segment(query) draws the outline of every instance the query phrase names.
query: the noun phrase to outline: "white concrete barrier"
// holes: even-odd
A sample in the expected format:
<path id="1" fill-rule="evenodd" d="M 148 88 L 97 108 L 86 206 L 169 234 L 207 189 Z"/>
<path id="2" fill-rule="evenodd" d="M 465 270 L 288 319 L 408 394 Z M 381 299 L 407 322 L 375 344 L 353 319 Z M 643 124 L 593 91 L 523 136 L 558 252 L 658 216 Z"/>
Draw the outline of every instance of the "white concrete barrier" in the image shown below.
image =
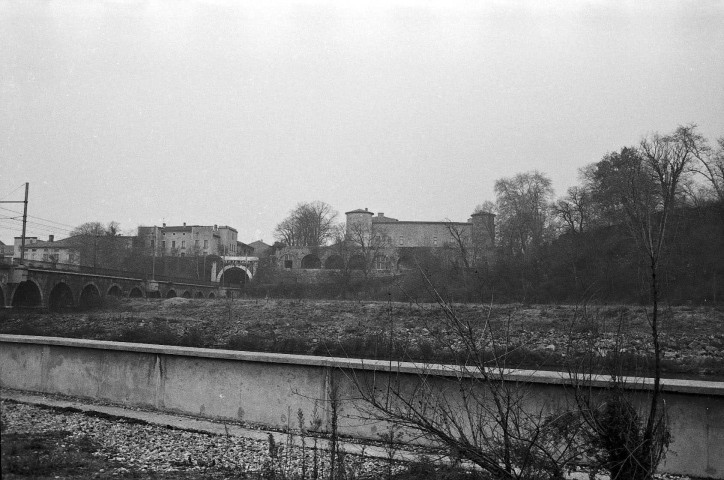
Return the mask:
<path id="1" fill-rule="evenodd" d="M 297 411 L 301 409 L 308 421 L 315 410 L 322 421 L 322 429 L 328 429 L 330 418 L 330 388 L 333 382 L 338 386 L 342 403 L 340 430 L 342 434 L 376 439 L 381 424 L 370 419 L 353 399 L 358 396 L 356 381 L 367 382 L 373 377 L 383 383 L 391 379 L 413 385 L 422 371 L 443 390 L 450 384 L 455 385 L 460 374 L 459 368 L 441 365 L 420 366 L 412 363 L 218 350 L 47 337 L 0 335 L 0 387 L 41 393 L 60 394 L 108 401 L 118 405 L 135 406 L 218 419 L 230 419 L 277 428 L 289 425 L 296 428 Z M 724 478 L 724 382 L 663 380 L 664 395 L 673 439 L 661 471 L 708 478 Z M 528 391 L 527 397 L 542 409 L 552 409 L 569 397 L 571 381 L 566 373 L 537 371 L 511 370 L 505 381 L 519 381 Z M 630 379 L 632 395 L 645 396 L 651 385 L 651 379 Z M 593 387 L 603 387 L 608 383 L 605 378 L 592 378 Z"/>

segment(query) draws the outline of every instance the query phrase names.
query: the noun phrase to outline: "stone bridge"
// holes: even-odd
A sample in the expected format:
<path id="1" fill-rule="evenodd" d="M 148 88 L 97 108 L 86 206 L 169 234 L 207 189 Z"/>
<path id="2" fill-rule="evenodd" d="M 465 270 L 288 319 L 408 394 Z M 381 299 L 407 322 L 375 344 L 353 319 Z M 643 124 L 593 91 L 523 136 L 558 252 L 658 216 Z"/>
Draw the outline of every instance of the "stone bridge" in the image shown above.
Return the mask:
<path id="1" fill-rule="evenodd" d="M 143 274 L 115 271 L 101 271 L 70 265 L 65 267 L 39 262 L 34 262 L 28 265 L 0 265 L 0 307 L 44 307 L 54 309 L 95 306 L 108 297 L 143 297 L 170 298 L 174 297 L 199 298 L 212 298 L 229 295 L 239 291 L 243 282 L 223 285 L 215 281 L 208 281 L 162 277 L 147 278 Z"/>
<path id="2" fill-rule="evenodd" d="M 211 277 L 211 281 L 217 282 L 221 285 L 233 285 L 238 284 L 242 285 L 253 278 L 257 269 L 259 260 L 257 257 L 239 256 L 223 256 L 221 268 L 218 268 L 216 261 L 212 264 Z"/>

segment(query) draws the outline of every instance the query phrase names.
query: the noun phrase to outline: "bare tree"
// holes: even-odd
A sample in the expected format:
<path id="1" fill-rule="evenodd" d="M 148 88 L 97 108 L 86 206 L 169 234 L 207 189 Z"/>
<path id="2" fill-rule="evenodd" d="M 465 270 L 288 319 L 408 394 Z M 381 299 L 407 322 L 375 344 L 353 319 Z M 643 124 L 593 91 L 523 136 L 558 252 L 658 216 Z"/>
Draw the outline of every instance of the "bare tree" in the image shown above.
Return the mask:
<path id="1" fill-rule="evenodd" d="M 98 236 L 107 234 L 107 230 L 101 222 L 93 221 L 95 222 L 87 222 L 80 225 L 76 227 L 70 232 L 69 236 L 75 236 L 79 235 L 88 236 Z M 116 222 L 110 222 L 117 224 Z"/>
<path id="2" fill-rule="evenodd" d="M 384 255 L 391 246 L 391 239 L 383 232 L 375 232 L 370 226 L 363 223 L 353 223 L 346 226 L 345 240 L 348 258 L 346 263 L 355 262 L 359 263 L 353 264 L 352 268 L 360 267 L 366 279 L 372 271 L 376 269 L 376 263 L 380 255 Z"/>
<path id="3" fill-rule="evenodd" d="M 568 189 L 567 196 L 557 201 L 552 207 L 555 214 L 558 218 L 565 226 L 566 231 L 576 234 L 581 233 L 588 229 L 592 220 L 592 213 L 591 196 L 588 190 L 583 187 L 574 186 Z"/>
<path id="4" fill-rule="evenodd" d="M 473 213 L 492 213 L 497 215 L 498 212 L 496 203 L 487 199 L 483 203 L 476 206 Z"/>
<path id="5" fill-rule="evenodd" d="M 455 248 L 463 265 L 466 270 L 470 268 L 470 258 L 469 249 L 471 246 L 471 239 L 466 228 L 464 228 L 460 225 L 453 222 L 448 219 L 445 223 L 445 225 L 452 239 Z"/>
<path id="6" fill-rule="evenodd" d="M 699 142 L 699 147 L 695 152 L 695 156 L 698 161 L 694 168 L 695 171 L 705 178 L 719 203 L 724 207 L 724 136 L 717 139 L 717 147 L 713 149 L 706 146 L 701 147 L 701 142 Z"/>
<path id="7" fill-rule="evenodd" d="M 121 232 L 120 223 L 115 221 L 110 221 L 112 222 L 109 222 L 105 230 L 107 236 L 120 236 Z"/>
<path id="8" fill-rule="evenodd" d="M 583 188 L 589 193 L 591 202 L 591 218 L 595 218 L 600 224 L 609 225 L 623 224 L 626 220 L 626 215 L 624 207 L 624 198 L 630 194 L 630 181 L 632 175 L 636 175 L 642 160 L 640 152 L 637 148 L 625 147 L 618 152 L 613 152 L 606 155 L 598 162 L 581 169 L 579 174 L 583 181 Z M 640 184 L 639 191 L 654 189 L 649 184 L 653 179 L 639 176 L 636 182 Z"/>
<path id="9" fill-rule="evenodd" d="M 679 190 L 679 183 L 695 159 L 695 155 L 703 139 L 695 131 L 695 126 L 691 125 L 686 127 L 680 127 L 671 135 L 662 136 L 655 134 L 642 140 L 640 150 L 644 160 L 642 167 L 653 179 L 658 191 L 655 197 L 658 201 L 652 206 L 648 192 L 639 195 L 639 174 L 630 178 L 630 195 L 623 199 L 633 235 L 638 241 L 649 261 L 650 277 L 650 295 L 652 306 L 651 331 L 654 348 L 655 371 L 654 376 L 654 388 L 649 415 L 644 435 L 645 449 L 650 447 L 658 415 L 661 369 L 661 349 L 659 339 L 659 280 L 657 276 L 662 257 L 669 219 L 674 208 Z"/>
<path id="10" fill-rule="evenodd" d="M 591 428 L 595 442 L 604 453 L 604 466 L 610 470 L 614 480 L 650 480 L 664 455 L 669 441 L 669 434 L 661 398 L 661 357 L 660 330 L 661 326 L 659 269 L 666 254 L 666 240 L 673 212 L 680 197 L 681 184 L 703 146 L 704 139 L 696 133 L 694 124 L 676 129 L 671 135 L 652 134 L 642 140 L 637 152 L 626 151 L 625 162 L 618 162 L 617 180 L 607 192 L 615 194 L 609 200 L 611 205 L 621 205 L 630 233 L 648 262 L 648 284 L 651 309 L 648 314 L 653 352 L 653 383 L 646 411 L 639 411 L 625 392 L 625 383 L 620 375 L 612 374 L 612 383 L 608 397 L 601 405 L 588 397 L 584 397 L 582 413 Z"/>
<path id="11" fill-rule="evenodd" d="M 542 246 L 549 232 L 550 222 L 549 207 L 553 194 L 551 180 L 542 173 L 537 171 L 518 174 L 511 178 L 503 178 L 496 181 L 495 190 L 497 195 L 498 227 L 504 246 L 512 252 L 526 255 Z"/>
<path id="12" fill-rule="evenodd" d="M 416 433 L 457 459 L 471 462 L 497 479 L 563 479 L 564 471 L 582 452 L 581 435 L 582 418 L 564 406 L 537 406 L 528 399 L 528 386 L 525 381 L 511 378 L 507 339 L 510 332 L 496 332 L 491 323 L 492 307 L 486 317 L 475 321 L 460 318 L 452 305 L 444 301 L 421 270 L 430 290 L 437 300 L 442 315 L 435 319 L 435 328 L 443 332 L 436 337 L 437 347 L 460 359 L 457 365 L 439 365 L 415 364 L 418 373 L 412 376 L 398 373 L 398 362 L 391 362 L 388 376 L 374 374 L 357 376 L 352 379 L 361 398 L 364 413 L 376 419 L 388 422 L 412 435 Z"/>
<path id="13" fill-rule="evenodd" d="M 290 212 L 289 216 L 277 225 L 275 229 L 275 238 L 287 246 L 319 246 L 323 245 L 333 238 L 335 222 L 337 214 L 330 205 L 320 201 L 304 203 L 298 204 L 296 208 Z"/>

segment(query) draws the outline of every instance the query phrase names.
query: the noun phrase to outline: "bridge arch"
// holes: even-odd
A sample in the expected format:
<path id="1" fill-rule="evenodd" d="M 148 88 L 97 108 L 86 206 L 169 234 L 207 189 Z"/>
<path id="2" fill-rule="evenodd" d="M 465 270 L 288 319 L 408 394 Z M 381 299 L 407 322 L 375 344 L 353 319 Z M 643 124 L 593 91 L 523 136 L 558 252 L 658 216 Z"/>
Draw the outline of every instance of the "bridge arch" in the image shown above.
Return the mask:
<path id="1" fill-rule="evenodd" d="M 75 303 L 72 290 L 68 284 L 63 281 L 60 281 L 55 284 L 51 290 L 48 297 L 48 307 L 52 310 L 60 310 L 74 307 Z"/>
<path id="2" fill-rule="evenodd" d="M 228 272 L 226 279 L 229 284 L 239 284 L 243 285 L 254 277 L 251 272 L 247 267 L 240 265 L 227 265 L 218 273 L 216 281 L 223 285 L 222 280 L 223 275 Z"/>
<path id="3" fill-rule="evenodd" d="M 212 292 L 210 292 L 208 296 L 209 299 L 213 299 L 217 296 Z"/>
<path id="4" fill-rule="evenodd" d="M 194 298 L 204 298 L 203 292 L 199 291 L 198 291 L 194 294 Z"/>
<path id="5" fill-rule="evenodd" d="M 360 254 L 351 256 L 348 262 L 348 266 L 350 270 L 364 270 L 366 262 L 364 256 Z"/>
<path id="6" fill-rule="evenodd" d="M 39 307 L 43 305 L 43 299 L 41 290 L 38 284 L 33 280 L 26 280 L 26 281 L 19 283 L 15 288 L 12 299 L 12 307 Z"/>
<path id="7" fill-rule="evenodd" d="M 324 263 L 324 269 L 344 269 L 344 261 L 341 255 L 333 254 L 326 259 Z"/>
<path id="8" fill-rule="evenodd" d="M 177 297 L 176 291 L 173 289 L 169 289 L 166 294 L 165 297 L 166 298 L 173 298 Z"/>
<path id="9" fill-rule="evenodd" d="M 114 284 L 110 286 L 110 287 L 107 291 L 106 296 L 121 297 L 123 296 L 123 292 L 120 286 L 116 284 Z"/>
<path id="10" fill-rule="evenodd" d="M 92 282 L 85 285 L 81 291 L 78 304 L 82 308 L 95 308 L 101 305 L 101 297 L 99 288 Z"/>
<path id="11" fill-rule="evenodd" d="M 410 257 L 404 256 L 397 261 L 397 270 L 400 271 L 407 270 L 411 270 L 415 268 L 415 262 L 414 258 Z"/>
<path id="12" fill-rule="evenodd" d="M 301 263 L 301 269 L 320 269 L 322 265 L 320 259 L 317 255 L 313 254 L 308 254 L 302 258 Z"/>
<path id="13" fill-rule="evenodd" d="M 188 290 L 187 290 L 183 292 L 182 297 L 185 298 L 192 298 L 191 292 Z"/>
<path id="14" fill-rule="evenodd" d="M 139 287 L 134 287 L 130 290 L 129 294 L 129 298 L 143 298 L 143 290 Z"/>

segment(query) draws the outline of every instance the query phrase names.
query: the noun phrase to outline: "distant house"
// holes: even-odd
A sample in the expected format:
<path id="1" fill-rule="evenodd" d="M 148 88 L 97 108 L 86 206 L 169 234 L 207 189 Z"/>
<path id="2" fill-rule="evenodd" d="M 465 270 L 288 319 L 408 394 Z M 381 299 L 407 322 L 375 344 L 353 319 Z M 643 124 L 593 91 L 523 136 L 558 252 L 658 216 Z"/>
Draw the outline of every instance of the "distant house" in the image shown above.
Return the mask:
<path id="1" fill-rule="evenodd" d="M 255 249 L 250 245 L 246 244 L 242 242 L 237 242 L 237 249 L 238 255 L 243 256 L 250 256 L 255 254 Z"/>
<path id="2" fill-rule="evenodd" d="M 254 255 L 260 258 L 269 256 L 272 250 L 272 246 L 267 244 L 261 240 L 256 241 L 249 244 L 253 249 Z"/>
<path id="3" fill-rule="evenodd" d="M 5 258 L 12 258 L 14 254 L 14 246 L 12 245 L 5 245 L 1 240 L 0 243 L 0 259 Z"/>
<path id="4" fill-rule="evenodd" d="M 47 242 L 40 240 L 36 237 L 26 237 L 25 246 L 25 260 L 48 262 L 56 264 L 75 265 L 111 268 L 119 268 L 124 260 L 131 254 L 134 244 L 135 237 L 130 236 L 88 235 L 77 235 L 56 241 L 51 234 Z M 22 237 L 14 237 L 14 258 L 20 258 Z"/>
<path id="5" fill-rule="evenodd" d="M 191 225 L 184 224 L 179 226 L 168 226 L 164 223 L 161 227 L 155 226 L 138 226 L 138 239 L 145 248 L 151 250 L 155 249 L 161 254 L 176 256 L 194 256 L 211 255 L 232 256 L 247 255 L 254 251 L 251 247 L 237 240 L 238 231 L 230 226 L 223 226 L 215 225 L 211 226 Z"/>
<path id="6" fill-rule="evenodd" d="M 55 241 L 53 235 L 50 235 L 48 241 L 44 241 L 40 240 L 36 237 L 26 237 L 25 242 L 25 259 L 35 261 L 40 261 L 73 265 L 81 265 L 81 251 L 85 240 L 80 236 L 69 237 L 61 240 Z M 22 237 L 14 237 L 13 258 L 21 258 Z"/>

